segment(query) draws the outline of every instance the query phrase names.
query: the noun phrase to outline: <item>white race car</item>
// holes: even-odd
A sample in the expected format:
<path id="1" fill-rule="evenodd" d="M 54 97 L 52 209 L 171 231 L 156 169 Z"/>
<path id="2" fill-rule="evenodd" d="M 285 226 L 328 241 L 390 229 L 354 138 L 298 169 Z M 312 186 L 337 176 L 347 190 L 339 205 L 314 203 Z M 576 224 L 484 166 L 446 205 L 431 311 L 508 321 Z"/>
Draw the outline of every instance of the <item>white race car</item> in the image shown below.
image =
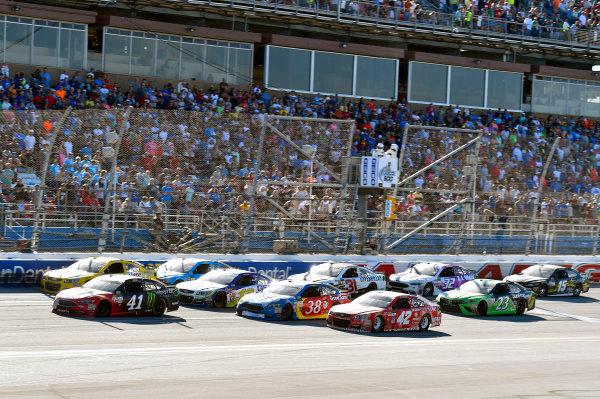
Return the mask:
<path id="1" fill-rule="evenodd" d="M 385 275 L 364 267 L 346 263 L 323 263 L 312 267 L 308 272 L 290 276 L 288 280 L 295 281 L 302 281 L 317 282 L 325 284 L 330 284 L 340 289 L 346 290 L 351 294 L 361 294 L 365 292 L 377 290 L 385 290 L 386 286 Z"/>
<path id="2" fill-rule="evenodd" d="M 390 290 L 418 294 L 422 295 L 426 297 L 436 295 L 442 292 L 458 288 L 464 283 L 476 278 L 476 272 L 464 268 L 460 266 L 434 262 L 428 263 L 419 263 L 411 266 L 405 272 L 390 275 L 388 285 Z"/>

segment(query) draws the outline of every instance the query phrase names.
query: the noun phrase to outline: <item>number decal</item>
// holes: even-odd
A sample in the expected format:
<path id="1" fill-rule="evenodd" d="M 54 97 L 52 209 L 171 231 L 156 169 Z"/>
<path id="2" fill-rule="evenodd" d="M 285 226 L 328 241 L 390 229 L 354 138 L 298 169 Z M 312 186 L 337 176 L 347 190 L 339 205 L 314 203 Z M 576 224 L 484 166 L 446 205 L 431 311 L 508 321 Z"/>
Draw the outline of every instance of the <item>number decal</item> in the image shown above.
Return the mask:
<path id="1" fill-rule="evenodd" d="M 412 311 L 402 311 L 402 312 L 397 318 L 397 324 L 402 325 L 407 325 L 409 324 L 412 313 Z"/>
<path id="2" fill-rule="evenodd" d="M 509 298 L 508 296 L 504 296 L 499 298 L 499 302 L 497 306 L 496 305 L 496 310 L 506 310 L 508 307 L 509 302 Z"/>
<path id="3" fill-rule="evenodd" d="M 565 280 L 561 280 L 563 281 L 559 281 L 558 290 L 558 292 L 564 292 L 566 289 L 567 281 Z"/>
<path id="4" fill-rule="evenodd" d="M 136 307 L 136 299 L 137 295 L 133 295 L 133 297 L 129 300 L 127 304 L 128 306 L 128 310 L 137 310 L 141 309 L 141 304 L 143 299 L 143 295 L 141 295 L 140 294 L 139 299 Z"/>
<path id="5" fill-rule="evenodd" d="M 347 289 L 350 293 L 354 293 L 358 291 L 356 281 L 352 279 L 347 279 L 349 280 L 345 280 L 346 285 Z"/>
<path id="6" fill-rule="evenodd" d="M 255 292 L 253 288 L 247 288 L 249 289 L 244 289 L 240 290 L 239 295 L 240 298 L 247 294 Z"/>
<path id="7" fill-rule="evenodd" d="M 448 278 L 443 280 L 443 285 L 444 283 L 443 289 L 447 289 L 446 290 L 453 288 L 454 284 L 454 278 Z"/>
<path id="8" fill-rule="evenodd" d="M 320 314 L 323 307 L 323 303 L 322 300 L 313 301 L 311 300 L 307 302 L 308 308 L 306 312 L 307 315 L 314 314 Z"/>

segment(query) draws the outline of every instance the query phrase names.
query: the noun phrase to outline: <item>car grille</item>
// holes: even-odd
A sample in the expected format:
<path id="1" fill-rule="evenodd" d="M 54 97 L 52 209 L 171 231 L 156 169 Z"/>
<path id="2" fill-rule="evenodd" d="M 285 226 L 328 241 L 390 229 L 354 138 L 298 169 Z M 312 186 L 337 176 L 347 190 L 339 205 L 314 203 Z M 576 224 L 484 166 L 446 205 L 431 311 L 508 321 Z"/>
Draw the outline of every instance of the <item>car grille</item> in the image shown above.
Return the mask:
<path id="1" fill-rule="evenodd" d="M 61 285 L 59 284 L 46 282 L 45 285 L 46 290 L 50 291 L 57 292 L 60 290 Z"/>
<path id="2" fill-rule="evenodd" d="M 73 301 L 61 299 L 60 300 L 59 298 L 58 303 L 60 306 L 69 307 L 73 307 L 77 306 L 77 303 Z"/>
<path id="3" fill-rule="evenodd" d="M 193 294 L 194 292 L 193 290 L 183 289 L 178 290 L 181 292 L 179 293 L 189 294 Z"/>
<path id="4" fill-rule="evenodd" d="M 458 303 L 456 302 L 451 301 L 445 298 L 441 298 L 439 304 L 442 311 L 449 312 L 456 312 L 460 314 L 461 310 Z"/>
<path id="5" fill-rule="evenodd" d="M 336 327 L 344 328 L 348 328 L 350 325 L 350 320 L 341 319 L 333 317 L 332 320 L 332 324 Z"/>
<path id="6" fill-rule="evenodd" d="M 51 281 L 61 281 L 61 278 L 49 277 L 48 276 L 48 280 Z"/>
<path id="7" fill-rule="evenodd" d="M 263 311 L 264 309 L 264 307 L 263 306 L 249 303 L 245 303 L 241 305 L 244 308 L 250 311 Z"/>
<path id="8" fill-rule="evenodd" d="M 193 297 L 192 296 L 184 295 L 180 295 L 180 302 L 183 303 L 192 303 L 193 299 Z"/>
<path id="9" fill-rule="evenodd" d="M 333 312 L 330 314 L 334 317 L 337 317 L 348 318 L 352 316 L 349 314 L 341 313 L 337 312 Z"/>
<path id="10" fill-rule="evenodd" d="M 400 289 L 408 288 L 409 285 L 405 283 L 389 281 L 390 287 Z"/>

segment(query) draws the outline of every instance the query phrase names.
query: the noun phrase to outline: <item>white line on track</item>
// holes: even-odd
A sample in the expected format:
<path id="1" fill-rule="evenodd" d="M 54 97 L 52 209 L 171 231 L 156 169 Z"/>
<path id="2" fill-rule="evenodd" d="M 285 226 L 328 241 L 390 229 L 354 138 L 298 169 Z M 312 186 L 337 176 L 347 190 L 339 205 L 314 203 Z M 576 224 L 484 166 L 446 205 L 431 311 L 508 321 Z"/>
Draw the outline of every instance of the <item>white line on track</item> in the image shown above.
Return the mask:
<path id="1" fill-rule="evenodd" d="M 267 344 L 223 345 L 208 346 L 160 347 L 120 348 L 92 349 L 73 349 L 38 351 L 0 351 L 0 359 L 4 360 L 21 358 L 76 357 L 131 355 L 156 355 L 160 353 L 191 353 L 214 352 L 243 351 L 288 350 L 294 349 L 299 350 L 304 349 L 345 347 L 349 346 L 392 347 L 417 346 L 424 345 L 424 341 L 420 339 L 409 339 L 401 341 L 394 341 L 336 342 L 295 343 Z M 562 336 L 560 337 L 529 337 L 494 339 L 440 339 L 426 342 L 426 346 L 439 345 L 467 345 L 472 346 L 478 344 L 504 344 L 515 345 L 520 344 L 566 342 L 600 342 L 600 336 L 568 337 Z"/>
<path id="2" fill-rule="evenodd" d="M 576 320 L 594 323 L 600 323 L 600 319 L 587 317 L 583 316 L 567 314 L 536 307 L 536 308 L 529 312 L 529 313 L 549 316 L 553 316 L 573 319 Z"/>

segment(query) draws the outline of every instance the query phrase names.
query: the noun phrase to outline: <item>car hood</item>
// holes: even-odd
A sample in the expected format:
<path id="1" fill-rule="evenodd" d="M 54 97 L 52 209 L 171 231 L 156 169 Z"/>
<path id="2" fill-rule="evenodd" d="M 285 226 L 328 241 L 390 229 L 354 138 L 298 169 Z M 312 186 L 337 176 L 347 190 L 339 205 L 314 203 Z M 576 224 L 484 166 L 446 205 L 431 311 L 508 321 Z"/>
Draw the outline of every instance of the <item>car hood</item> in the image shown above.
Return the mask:
<path id="1" fill-rule="evenodd" d="M 364 305 L 351 303 L 336 305 L 330 309 L 330 312 L 343 313 L 354 315 L 371 313 L 384 311 L 382 310 L 384 309 L 376 307 Z"/>
<path id="2" fill-rule="evenodd" d="M 215 282 L 199 280 L 184 282 L 177 284 L 177 288 L 181 289 L 194 290 L 194 291 L 199 290 L 212 290 L 212 291 L 226 287 L 226 285 L 215 283 Z"/>
<path id="3" fill-rule="evenodd" d="M 261 304 L 268 304 L 279 301 L 285 299 L 289 299 L 293 297 L 288 296 L 269 293 L 259 292 L 261 293 L 253 293 L 247 294 L 242 297 L 240 301 Z"/>
<path id="4" fill-rule="evenodd" d="M 483 298 L 487 296 L 487 294 L 469 292 L 458 290 L 450 290 L 439 295 L 440 298 L 445 298 L 453 300 L 457 299 L 464 300 L 472 300 L 479 299 Z"/>
<path id="5" fill-rule="evenodd" d="M 101 290 L 85 288 L 86 287 L 75 287 L 77 288 L 72 288 L 64 290 L 57 294 L 56 298 L 63 299 L 82 299 L 86 298 L 105 294 L 109 294 L 109 293 Z"/>
<path id="6" fill-rule="evenodd" d="M 547 280 L 545 279 L 540 277 L 524 275 L 520 275 L 516 274 L 518 275 L 511 275 L 506 277 L 505 280 L 507 281 L 524 284 L 525 283 L 539 283 L 544 282 Z"/>
<path id="7" fill-rule="evenodd" d="M 401 273 L 399 274 L 392 274 L 389 279 L 390 281 L 401 282 L 412 282 L 425 281 L 429 281 L 433 280 L 433 277 L 429 276 L 421 275 L 413 273 Z"/>
<path id="8" fill-rule="evenodd" d="M 48 272 L 47 276 L 53 278 L 68 279 L 81 278 L 91 276 L 96 274 L 75 269 L 63 268 L 65 269 L 53 270 Z"/>

